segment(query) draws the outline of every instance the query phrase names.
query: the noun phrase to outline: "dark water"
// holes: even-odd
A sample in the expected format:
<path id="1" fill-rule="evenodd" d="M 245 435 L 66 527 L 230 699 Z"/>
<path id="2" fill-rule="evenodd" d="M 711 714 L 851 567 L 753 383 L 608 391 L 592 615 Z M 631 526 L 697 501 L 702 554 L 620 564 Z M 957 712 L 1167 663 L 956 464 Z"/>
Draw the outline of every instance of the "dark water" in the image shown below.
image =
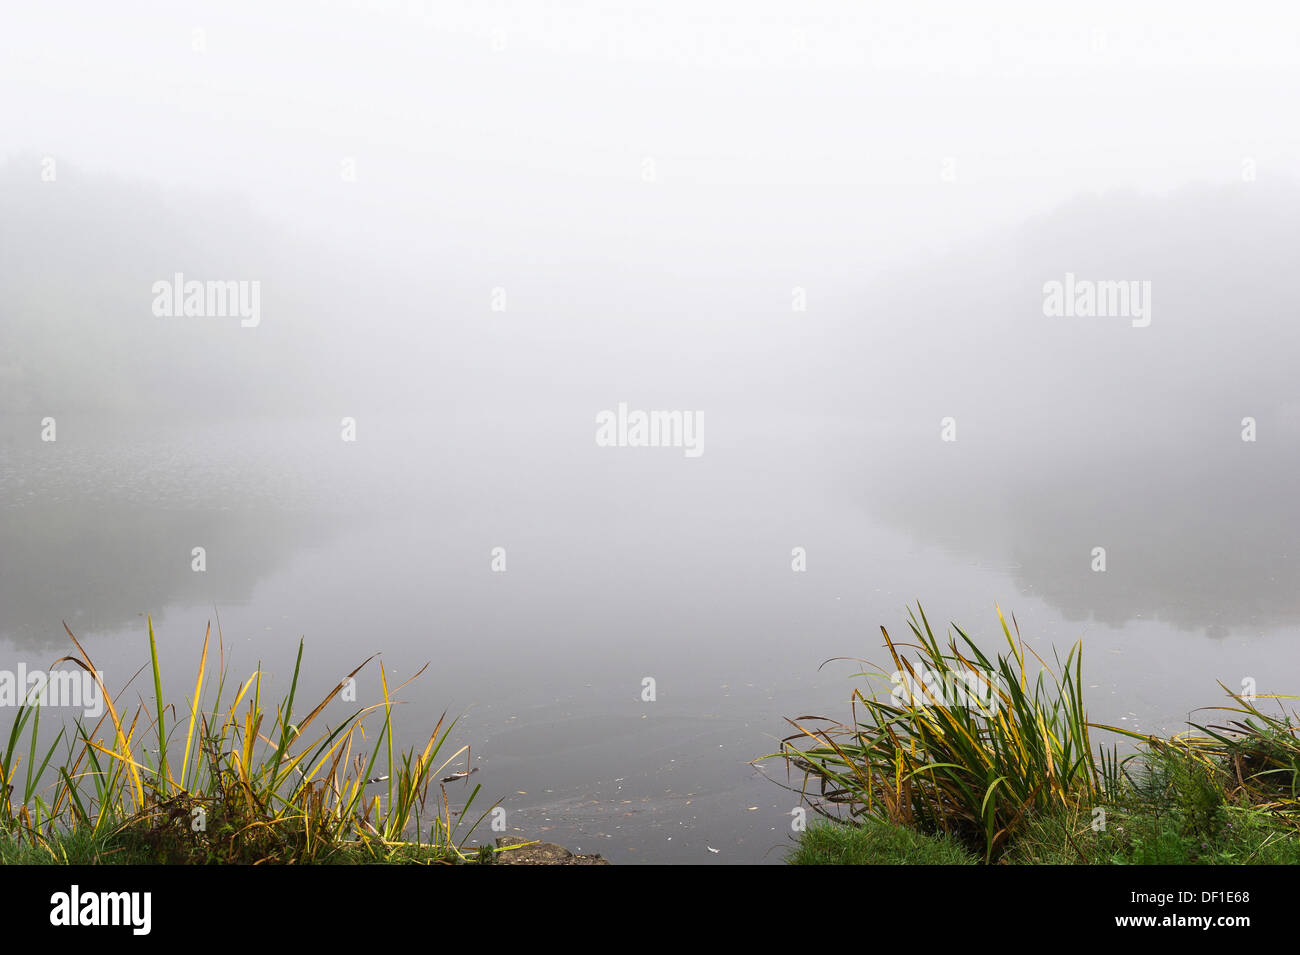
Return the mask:
<path id="1" fill-rule="evenodd" d="M 949 445 L 914 454 L 904 477 L 885 478 L 871 458 L 844 449 L 902 447 L 891 433 L 834 418 L 752 419 L 723 412 L 708 420 L 706 454 L 693 460 L 672 449 L 596 448 L 590 416 L 517 415 L 440 421 L 361 420 L 356 444 L 341 442 L 337 420 L 324 417 L 180 429 L 61 420 L 55 444 L 12 429 L 0 459 L 0 662 L 44 666 L 70 647 L 59 622 L 65 619 L 116 688 L 147 660 L 146 614 L 153 614 L 172 698 L 188 693 L 206 622 L 219 620 L 236 675 L 262 661 L 282 694 L 300 635 L 306 637 L 304 696 L 314 701 L 372 651 L 399 678 L 432 665 L 400 694 L 403 743 L 419 743 L 442 711 L 461 715 L 455 738 L 470 745 L 483 797 L 502 800 L 511 830 L 605 855 L 616 862 L 776 863 L 790 842 L 791 796 L 749 764 L 788 731 L 783 716 L 845 713 L 853 665 L 819 663 L 842 654 L 881 660 L 879 624 L 903 633 L 907 605 L 921 599 L 934 622 L 953 620 L 990 646 L 997 638 L 996 601 L 1041 653 L 1083 640 L 1090 716 L 1154 732 L 1177 731 L 1192 708 L 1221 701 L 1215 682 L 1256 678 L 1261 693 L 1297 690 L 1297 604 L 1287 486 L 1257 455 L 1222 453 L 1203 471 L 1120 482 L 1042 474 L 1025 487 Z M 378 699 L 378 675 L 370 668 L 359 679 L 359 703 Z M 1089 569 L 1094 544 L 1108 545 L 1108 572 Z M 207 548 L 207 572 L 191 571 L 191 547 Z M 806 548 L 807 572 L 791 571 L 791 548 Z M 506 572 L 491 570 L 494 547 L 506 548 Z M 645 677 L 655 679 L 656 701 L 641 700 Z"/>

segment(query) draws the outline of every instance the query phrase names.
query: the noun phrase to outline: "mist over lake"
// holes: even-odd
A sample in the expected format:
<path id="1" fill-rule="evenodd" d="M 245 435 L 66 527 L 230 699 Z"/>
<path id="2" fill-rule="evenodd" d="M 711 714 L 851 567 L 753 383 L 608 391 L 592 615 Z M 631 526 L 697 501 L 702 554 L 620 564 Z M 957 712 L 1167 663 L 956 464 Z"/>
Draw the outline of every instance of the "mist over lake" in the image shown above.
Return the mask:
<path id="1" fill-rule="evenodd" d="M 147 661 L 150 616 L 171 685 L 190 685 L 207 623 L 219 623 L 233 674 L 261 664 L 283 691 L 303 637 L 313 701 L 374 652 L 393 686 L 431 665 L 399 694 L 411 746 L 446 710 L 488 800 L 502 799 L 512 829 L 618 862 L 779 863 L 798 801 L 776 764 L 750 765 L 791 730 L 784 717 L 844 711 L 861 665 L 834 656 L 883 662 L 880 627 L 903 631 L 909 605 L 986 641 L 1000 640 L 995 604 L 1043 656 L 1083 640 L 1090 717 L 1155 733 L 1177 733 L 1193 711 L 1249 678 L 1266 694 L 1300 689 L 1295 476 L 1300 459 L 1293 262 L 1300 238 L 1294 43 L 1257 24 L 1190 18 L 1178 42 L 1116 18 L 1100 53 L 1091 26 L 1060 21 L 986 36 L 969 10 L 945 4 L 952 31 L 926 32 L 902 14 L 842 7 L 806 19 L 762 4 L 749 27 L 674 6 L 642 24 L 575 10 L 558 21 L 523 8 L 451 15 L 387 4 L 237 5 L 190 14 L 131 2 L 144 26 L 128 33 L 90 6 L 73 22 L 33 10 L 0 43 L 0 341 L 0 668 L 45 667 L 70 650 L 65 621 L 116 690 Z M 1253 44 L 1251 57 L 1210 59 L 1206 39 L 1225 28 Z M 983 53 L 934 69 L 943 36 Z M 153 693 L 140 675 L 125 696 Z"/>

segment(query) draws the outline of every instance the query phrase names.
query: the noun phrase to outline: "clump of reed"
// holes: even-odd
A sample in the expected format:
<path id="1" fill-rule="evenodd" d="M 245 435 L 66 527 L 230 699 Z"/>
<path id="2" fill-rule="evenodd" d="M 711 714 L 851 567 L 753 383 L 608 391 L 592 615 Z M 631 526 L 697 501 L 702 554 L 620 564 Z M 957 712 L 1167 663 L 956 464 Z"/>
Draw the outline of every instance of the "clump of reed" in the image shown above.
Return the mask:
<path id="1" fill-rule="evenodd" d="M 908 621 L 914 642 L 900 644 L 881 628 L 894 673 L 875 670 L 854 674 L 891 683 L 889 695 L 854 689 L 850 722 L 810 715 L 788 720 L 798 732 L 782 740 L 779 752 L 791 772 L 802 773 L 801 793 L 817 790 L 814 807 L 824 811 L 826 802 L 845 808 L 851 818 L 867 816 L 931 833 L 950 833 L 992 861 L 1003 852 L 1029 813 L 1091 805 L 1098 801 L 1115 764 L 1094 760 L 1082 700 L 1081 647 L 1076 645 L 1054 671 L 1011 630 L 998 610 L 1007 649 L 989 658 L 960 628 L 941 645 L 919 605 Z"/>
<path id="2" fill-rule="evenodd" d="M 1259 695 L 1233 692 L 1224 683 L 1218 683 L 1234 704 L 1203 708 L 1205 712 L 1232 714 L 1224 722 L 1204 724 L 1188 722 L 1193 731 L 1166 739 L 1111 726 L 1105 728 L 1138 741 L 1147 753 L 1166 762 L 1182 762 L 1184 771 L 1209 781 L 1221 792 L 1225 803 L 1271 814 L 1275 819 L 1300 827 L 1300 719 L 1284 710 L 1275 715 L 1261 709 L 1261 700 L 1294 700 L 1298 697 L 1275 694 Z"/>
<path id="3" fill-rule="evenodd" d="M 1248 698 L 1219 684 L 1237 705 L 1218 707 L 1213 709 L 1240 715 L 1241 719 L 1231 719 L 1227 725 L 1216 724 L 1208 726 L 1193 724 L 1204 736 L 1188 738 L 1188 743 L 1201 758 L 1217 762 L 1232 773 L 1238 786 L 1256 807 L 1280 810 L 1289 815 L 1300 814 L 1300 723 L 1293 714 L 1270 715 L 1262 711 L 1257 704 L 1258 699 L 1297 699 L 1293 696 L 1270 695 Z"/>
<path id="4" fill-rule="evenodd" d="M 323 725 L 326 708 L 374 658 L 373 654 L 305 714 L 297 705 L 304 644 L 300 642 L 287 695 L 272 708 L 264 698 L 261 666 L 240 684 L 228 686 L 224 648 L 213 670 L 209 660 L 211 625 L 206 631 L 192 695 L 183 707 L 166 704 L 152 619 L 148 624 L 153 694 L 152 708 L 142 700 L 130 714 L 121 710 L 83 646 L 64 625 L 78 653 L 56 660 L 81 668 L 95 680 L 106 706 L 93 727 L 80 720 L 60 729 L 49 746 L 39 745 L 41 706 L 27 701 L 18 707 L 0 758 L 0 830 L 55 857 L 59 838 L 109 836 L 132 852 L 160 862 L 211 863 L 282 863 L 413 860 L 454 862 L 466 859 L 465 840 L 492 807 L 471 823 L 466 819 L 480 787 L 475 785 L 459 812 L 453 810 L 441 776 L 469 750 L 466 745 L 449 752 L 454 722 L 441 717 L 423 748 L 395 752 L 392 697 L 424 671 L 390 691 L 384 667 L 379 666 L 379 702 L 355 710 L 335 725 Z M 366 725 L 379 725 L 371 746 L 366 737 Z"/>
<path id="5" fill-rule="evenodd" d="M 1277 695 L 1249 696 L 1225 689 L 1235 705 L 1207 708 L 1231 715 L 1224 723 L 1191 725 L 1189 734 L 1162 738 L 1088 721 L 1083 704 L 1081 643 L 1049 666 L 997 612 L 1007 649 L 988 657 L 960 627 L 941 644 L 919 605 L 908 617 L 913 642 L 897 642 L 881 627 L 894 672 L 873 668 L 853 675 L 869 679 L 869 691 L 853 690 L 850 721 L 808 715 L 788 720 L 797 729 L 769 756 L 783 759 L 791 777 L 801 774 L 798 790 L 821 815 L 844 821 L 879 820 L 927 833 L 948 833 L 990 862 L 999 860 L 1023 835 L 1028 849 L 1039 845 L 1045 828 L 1062 833 L 1060 851 L 1087 860 L 1084 844 L 1117 842 L 1119 834 L 1095 839 L 1099 807 L 1141 823 L 1168 811 L 1178 816 L 1172 832 L 1181 840 L 1213 846 L 1235 825 L 1265 832 L 1271 846 L 1281 830 L 1300 835 L 1300 722 L 1294 714 L 1266 714 L 1259 701 L 1296 699 Z M 1117 746 L 1092 748 L 1090 729 L 1106 730 L 1138 742 L 1137 750 L 1120 759 Z M 892 690 L 885 696 L 870 684 L 886 680 Z"/>

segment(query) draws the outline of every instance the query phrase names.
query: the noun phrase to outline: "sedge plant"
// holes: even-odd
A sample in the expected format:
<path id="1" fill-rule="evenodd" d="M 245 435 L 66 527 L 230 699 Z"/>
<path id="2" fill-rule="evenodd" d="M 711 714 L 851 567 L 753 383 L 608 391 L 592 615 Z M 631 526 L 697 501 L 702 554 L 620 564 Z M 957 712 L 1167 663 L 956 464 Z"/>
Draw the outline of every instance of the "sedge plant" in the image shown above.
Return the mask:
<path id="1" fill-rule="evenodd" d="M 375 656 L 363 661 L 314 707 L 304 712 L 297 705 L 304 645 L 301 640 L 286 697 L 272 707 L 263 696 L 264 675 L 260 666 L 240 684 L 228 686 L 224 648 L 214 669 L 209 659 L 211 625 L 205 634 L 192 694 L 182 709 L 165 703 L 157 643 L 150 618 L 148 623 L 153 706 L 141 702 L 130 714 L 119 707 L 85 648 L 64 624 L 77 653 L 57 660 L 81 668 L 97 683 L 106 711 L 92 727 L 81 721 L 60 729 L 49 746 L 39 745 L 41 706 L 30 699 L 20 703 L 0 754 L 0 829 L 57 859 L 55 848 L 60 838 L 114 839 L 159 861 L 237 863 L 424 860 L 463 861 L 468 837 L 493 807 L 469 823 L 469 811 L 481 787 L 475 786 L 458 811 L 453 809 L 441 776 L 470 750 L 450 743 L 455 721 L 441 716 L 422 749 L 396 750 L 392 711 L 401 703 L 393 697 L 427 668 L 391 690 L 380 665 L 380 702 L 359 708 L 332 726 L 325 723 L 326 708 Z M 367 726 L 378 726 L 372 745 L 367 745 Z"/>

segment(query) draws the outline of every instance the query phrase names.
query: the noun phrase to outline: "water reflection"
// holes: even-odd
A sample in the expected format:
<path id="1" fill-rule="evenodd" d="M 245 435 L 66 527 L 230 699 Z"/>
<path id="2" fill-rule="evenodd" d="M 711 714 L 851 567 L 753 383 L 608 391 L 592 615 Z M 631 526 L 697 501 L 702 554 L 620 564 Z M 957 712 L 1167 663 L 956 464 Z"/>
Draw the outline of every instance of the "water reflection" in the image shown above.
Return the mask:
<path id="1" fill-rule="evenodd" d="M 1069 621 L 1096 620 L 1113 626 L 1153 617 L 1177 628 L 1217 636 L 1295 624 L 1300 618 L 1294 540 L 1300 505 L 1292 487 L 1300 456 L 1300 408 L 1291 367 L 1300 344 L 1285 262 L 1299 235 L 1300 199 L 1294 187 L 1191 189 L 1166 197 L 1120 196 L 1080 201 L 928 268 L 938 281 L 902 276 L 882 288 L 872 310 L 899 317 L 906 327 L 858 347 L 873 390 L 861 398 L 877 424 L 854 468 L 869 487 L 862 499 L 879 519 L 981 562 L 998 561 L 1011 568 L 1018 589 L 1046 600 Z M 1145 328 L 1107 318 L 1044 317 L 1043 284 L 1068 272 L 1104 279 L 1153 281 L 1153 322 Z M 1093 547 L 1106 548 L 1106 573 L 1091 571 Z M 940 420 L 954 418 L 957 441 L 940 441 Z M 1253 419 L 1257 440 L 1242 441 L 1246 418 Z"/>

